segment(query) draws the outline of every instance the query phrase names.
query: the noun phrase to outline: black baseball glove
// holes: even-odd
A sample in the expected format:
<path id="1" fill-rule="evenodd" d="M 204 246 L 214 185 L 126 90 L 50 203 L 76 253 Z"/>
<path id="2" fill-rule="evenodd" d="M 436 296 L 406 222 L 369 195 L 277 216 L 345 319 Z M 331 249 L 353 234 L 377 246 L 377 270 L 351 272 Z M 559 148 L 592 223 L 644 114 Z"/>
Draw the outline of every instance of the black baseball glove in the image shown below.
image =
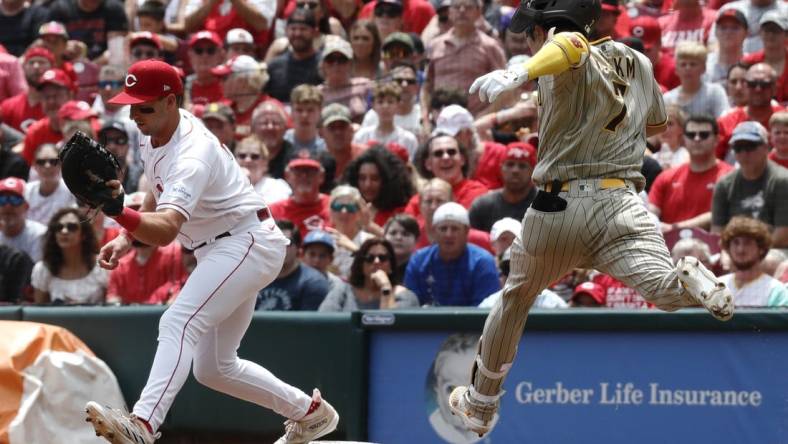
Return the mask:
<path id="1" fill-rule="evenodd" d="M 115 156 L 105 148 L 82 132 L 77 131 L 69 140 L 58 154 L 62 165 L 62 177 L 68 188 L 80 202 L 92 208 L 99 208 L 106 214 L 110 216 L 117 216 L 122 212 L 124 200 L 123 191 L 117 197 L 112 197 L 112 188 L 106 185 L 106 181 L 119 180 L 121 168 Z"/>

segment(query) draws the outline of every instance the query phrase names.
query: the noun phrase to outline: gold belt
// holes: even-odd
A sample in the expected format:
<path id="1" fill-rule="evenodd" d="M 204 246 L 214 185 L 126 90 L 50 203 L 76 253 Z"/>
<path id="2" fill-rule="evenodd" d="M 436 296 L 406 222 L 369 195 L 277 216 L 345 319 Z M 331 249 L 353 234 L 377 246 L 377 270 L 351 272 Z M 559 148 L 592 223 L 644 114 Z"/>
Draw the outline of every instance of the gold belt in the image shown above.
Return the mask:
<path id="1" fill-rule="evenodd" d="M 607 189 L 622 188 L 627 186 L 626 182 L 622 179 L 614 178 L 604 178 L 599 180 L 599 189 Z M 560 191 L 563 192 L 568 192 L 570 189 L 570 181 L 562 183 Z M 552 183 L 546 183 L 544 186 L 544 190 L 547 192 L 552 192 Z"/>

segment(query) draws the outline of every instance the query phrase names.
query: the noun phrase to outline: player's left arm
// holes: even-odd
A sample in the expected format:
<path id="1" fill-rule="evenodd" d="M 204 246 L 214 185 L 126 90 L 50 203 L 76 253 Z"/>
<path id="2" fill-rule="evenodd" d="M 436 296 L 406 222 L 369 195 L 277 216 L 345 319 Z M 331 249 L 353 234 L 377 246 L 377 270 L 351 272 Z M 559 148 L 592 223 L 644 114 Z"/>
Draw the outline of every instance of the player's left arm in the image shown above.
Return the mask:
<path id="1" fill-rule="evenodd" d="M 178 211 L 168 208 L 164 208 L 155 212 L 140 213 L 140 222 L 137 228 L 131 233 L 133 237 L 149 245 L 166 246 L 175 240 L 183 224 L 187 219 Z"/>
<path id="2" fill-rule="evenodd" d="M 581 34 L 573 32 L 561 32 L 552 36 L 542 47 L 536 54 L 527 61 L 523 65 L 527 73 L 527 80 L 532 80 L 545 75 L 555 75 L 560 74 L 572 68 L 580 67 L 587 59 L 590 51 L 589 44 L 585 37 Z"/>

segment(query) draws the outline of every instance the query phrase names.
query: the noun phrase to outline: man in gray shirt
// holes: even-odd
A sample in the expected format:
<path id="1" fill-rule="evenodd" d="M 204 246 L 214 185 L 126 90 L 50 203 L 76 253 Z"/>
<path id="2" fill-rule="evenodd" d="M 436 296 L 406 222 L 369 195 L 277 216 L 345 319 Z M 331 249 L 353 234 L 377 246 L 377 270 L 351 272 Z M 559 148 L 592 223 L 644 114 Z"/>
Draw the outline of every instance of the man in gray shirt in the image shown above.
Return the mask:
<path id="1" fill-rule="evenodd" d="M 720 233 L 734 215 L 743 215 L 761 220 L 771 226 L 774 248 L 788 248 L 788 202 L 785 198 L 788 193 L 788 170 L 768 160 L 769 149 L 767 132 L 761 124 L 752 120 L 737 124 L 729 143 L 741 168 L 724 177 L 716 184 L 713 195 L 712 212 L 712 232 Z"/>
<path id="2" fill-rule="evenodd" d="M 35 262 L 41 260 L 43 253 L 43 239 L 48 228 L 44 225 L 26 218 L 29 206 L 24 197 L 25 183 L 22 179 L 11 177 L 0 180 L 0 244 L 10 245 L 26 253 Z"/>

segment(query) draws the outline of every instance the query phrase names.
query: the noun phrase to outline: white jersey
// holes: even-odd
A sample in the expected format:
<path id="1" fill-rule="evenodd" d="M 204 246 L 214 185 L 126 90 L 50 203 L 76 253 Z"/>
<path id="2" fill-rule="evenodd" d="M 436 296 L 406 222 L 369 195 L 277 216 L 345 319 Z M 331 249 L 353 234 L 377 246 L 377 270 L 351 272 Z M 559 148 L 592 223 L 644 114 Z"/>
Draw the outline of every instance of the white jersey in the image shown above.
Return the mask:
<path id="1" fill-rule="evenodd" d="M 266 206 L 264 199 L 255 191 L 235 160 L 233 154 L 203 125 L 201 121 L 185 110 L 180 110 L 181 117 L 179 125 L 171 138 L 165 145 L 153 149 L 150 136 L 141 136 L 140 147 L 145 174 L 149 181 L 157 203 L 156 210 L 167 208 L 179 211 L 186 219 L 177 238 L 180 243 L 188 248 L 193 248 L 233 228 L 245 217 Z"/>

